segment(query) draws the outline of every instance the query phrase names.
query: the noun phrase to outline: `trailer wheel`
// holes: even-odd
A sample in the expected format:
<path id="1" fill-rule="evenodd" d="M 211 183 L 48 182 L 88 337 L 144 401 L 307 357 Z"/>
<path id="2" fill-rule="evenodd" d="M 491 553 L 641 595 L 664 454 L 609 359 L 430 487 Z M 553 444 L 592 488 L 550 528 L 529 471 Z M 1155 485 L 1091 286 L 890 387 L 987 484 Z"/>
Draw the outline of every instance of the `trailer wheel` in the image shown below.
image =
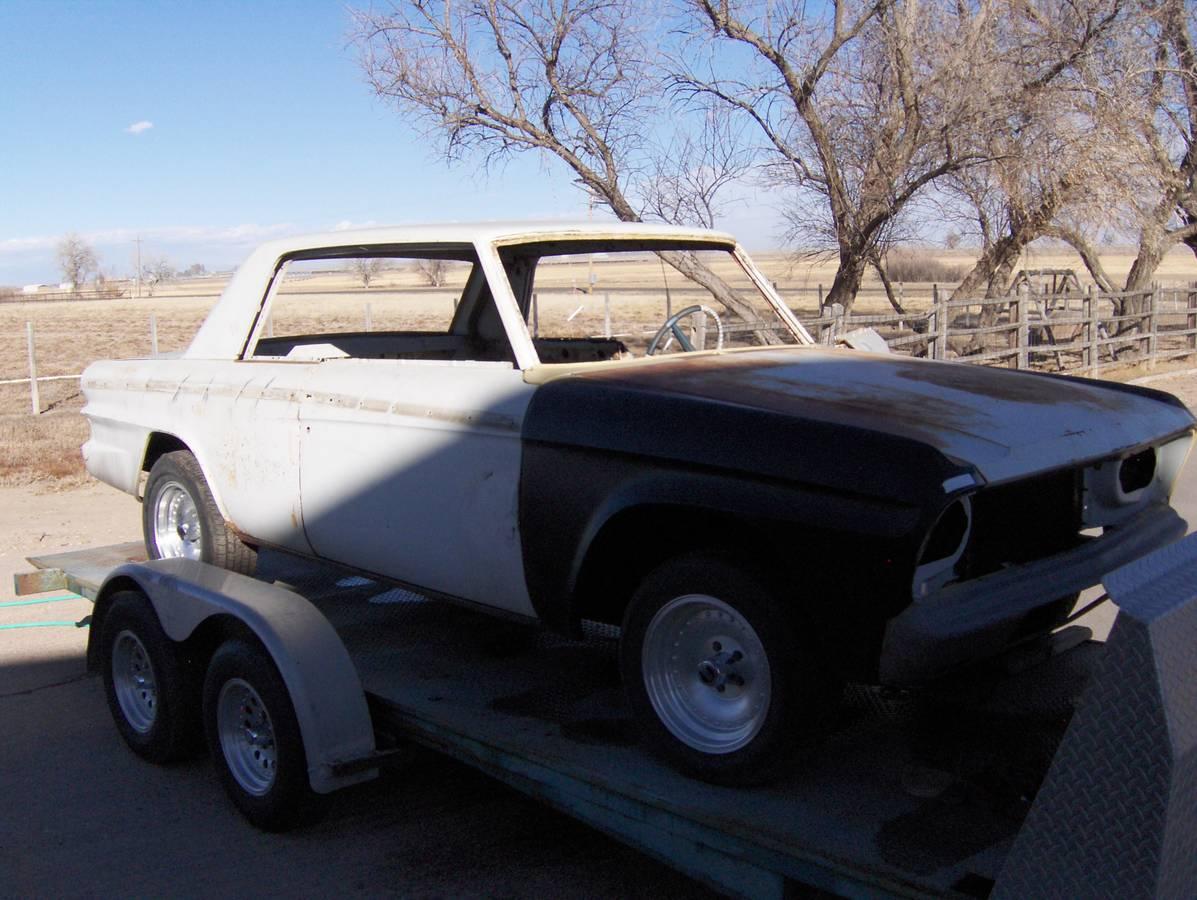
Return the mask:
<path id="1" fill-rule="evenodd" d="M 199 560 L 236 572 L 253 575 L 257 560 L 257 551 L 243 542 L 228 527 L 215 501 L 198 462 L 189 451 L 181 450 L 164 454 L 153 464 L 148 477 L 143 505 L 143 532 L 148 556 L 152 559 L 179 557 Z"/>
<path id="2" fill-rule="evenodd" d="M 642 734 L 648 746 L 683 772 L 708 781 L 724 784 L 754 784 L 770 779 L 801 747 L 808 746 L 830 704 L 834 681 L 819 662 L 811 635 L 800 628 L 767 588 L 738 565 L 711 556 L 690 555 L 673 559 L 650 573 L 635 593 L 625 615 L 620 648 L 620 660 L 625 689 Z"/>
<path id="3" fill-rule="evenodd" d="M 258 645 L 236 637 L 225 642 L 211 658 L 203 689 L 203 715 L 207 741 L 220 781 L 235 805 L 252 824 L 266 831 L 282 831 L 317 820 L 325 809 L 325 798 L 311 790 L 300 729 L 286 685 L 266 651 Z"/>
<path id="4" fill-rule="evenodd" d="M 104 617 L 101 629 L 102 673 L 107 702 L 118 730 L 125 742 L 135 753 L 152 762 L 165 763 L 187 756 L 196 747 L 198 711 L 193 705 L 191 673 L 178 657 L 176 647 L 165 634 L 149 601 L 137 591 L 122 591 L 115 595 Z"/>

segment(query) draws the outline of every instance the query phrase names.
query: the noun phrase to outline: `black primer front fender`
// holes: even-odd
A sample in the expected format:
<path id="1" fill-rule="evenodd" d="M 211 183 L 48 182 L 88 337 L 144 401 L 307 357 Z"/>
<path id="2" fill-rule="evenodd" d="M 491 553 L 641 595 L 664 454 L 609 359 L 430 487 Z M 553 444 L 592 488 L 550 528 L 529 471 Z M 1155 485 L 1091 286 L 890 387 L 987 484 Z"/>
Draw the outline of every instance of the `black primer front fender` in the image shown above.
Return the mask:
<path id="1" fill-rule="evenodd" d="M 786 553 L 787 541 L 813 534 L 861 548 L 881 544 L 895 551 L 890 560 L 896 571 L 913 562 L 917 534 L 929 527 L 944 498 L 943 482 L 966 471 L 931 445 L 857 425 L 845 425 L 633 384 L 565 377 L 539 387 L 524 419 L 519 521 L 530 598 L 537 613 L 549 626 L 569 633 L 576 625 L 575 595 L 588 552 L 607 524 L 628 509 L 657 506 L 755 523 L 775 540 L 769 551 Z M 897 610 L 877 608 L 871 615 L 893 615 Z M 711 535 L 714 546 L 723 535 Z"/>

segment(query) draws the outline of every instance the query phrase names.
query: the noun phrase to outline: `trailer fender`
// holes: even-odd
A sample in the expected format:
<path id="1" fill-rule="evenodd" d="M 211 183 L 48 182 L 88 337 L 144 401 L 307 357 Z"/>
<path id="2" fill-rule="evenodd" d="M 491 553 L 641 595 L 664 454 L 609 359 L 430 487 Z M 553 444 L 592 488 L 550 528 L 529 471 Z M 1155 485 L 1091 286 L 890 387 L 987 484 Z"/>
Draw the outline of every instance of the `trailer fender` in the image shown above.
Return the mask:
<path id="1" fill-rule="evenodd" d="M 359 766 L 375 752 L 374 734 L 363 687 L 353 662 L 332 625 L 312 603 L 292 591 L 198 561 L 176 558 L 124 565 L 111 572 L 97 594 L 91 636 L 97 636 L 113 594 L 135 587 L 148 597 L 168 638 L 179 643 L 187 640 L 205 620 L 218 615 L 231 616 L 250 630 L 268 651 L 288 689 L 300 727 L 312 789 L 321 794 L 376 777 L 378 769 Z M 100 653 L 93 639 L 88 645 L 88 667 L 95 671 Z"/>

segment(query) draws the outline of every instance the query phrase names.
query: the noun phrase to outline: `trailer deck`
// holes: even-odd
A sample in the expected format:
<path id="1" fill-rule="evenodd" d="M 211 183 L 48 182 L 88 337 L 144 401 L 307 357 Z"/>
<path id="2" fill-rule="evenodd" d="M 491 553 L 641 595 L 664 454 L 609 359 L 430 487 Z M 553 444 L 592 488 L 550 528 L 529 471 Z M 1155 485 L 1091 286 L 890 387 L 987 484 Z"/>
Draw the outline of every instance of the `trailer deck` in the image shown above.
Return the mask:
<path id="1" fill-rule="evenodd" d="M 682 777 L 644 752 L 636 742 L 619 683 L 615 628 L 589 627 L 584 640 L 574 641 L 281 554 L 263 553 L 258 577 L 286 585 L 314 604 L 335 627 L 372 698 L 377 730 L 447 753 L 722 890 L 747 897 L 783 896 L 800 884 L 845 896 L 988 896 L 993 889 L 1105 645 L 1090 642 L 1010 677 L 957 680 L 950 689 L 901 694 L 851 687 L 817 747 L 782 782 L 748 790 L 717 787 Z M 128 560 L 130 544 L 31 558 L 43 579 L 94 597 L 107 566 Z"/>

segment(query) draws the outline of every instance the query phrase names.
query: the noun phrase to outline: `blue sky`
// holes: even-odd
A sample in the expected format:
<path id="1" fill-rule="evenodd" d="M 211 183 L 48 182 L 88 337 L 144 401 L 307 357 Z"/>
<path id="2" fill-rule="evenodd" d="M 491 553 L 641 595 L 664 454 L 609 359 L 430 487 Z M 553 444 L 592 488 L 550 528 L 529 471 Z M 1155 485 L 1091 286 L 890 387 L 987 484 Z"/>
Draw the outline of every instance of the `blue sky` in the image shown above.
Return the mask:
<path id="1" fill-rule="evenodd" d="M 488 176 L 470 162 L 448 167 L 434 146 L 371 96 L 346 37 L 352 20 L 342 3 L 148 3 L 0 0 L 0 120 L 6 132 L 0 146 L 0 286 L 58 280 L 53 247 L 66 232 L 77 232 L 95 244 L 104 272 L 118 276 L 133 272 L 134 237 L 141 235 L 143 257 L 165 257 L 180 268 L 199 261 L 211 269 L 233 267 L 257 243 L 270 237 L 352 224 L 584 216 L 586 203 L 561 163 L 524 154 Z M 725 227 L 735 227 L 751 246 L 772 243 L 761 223 L 741 210 Z"/>

